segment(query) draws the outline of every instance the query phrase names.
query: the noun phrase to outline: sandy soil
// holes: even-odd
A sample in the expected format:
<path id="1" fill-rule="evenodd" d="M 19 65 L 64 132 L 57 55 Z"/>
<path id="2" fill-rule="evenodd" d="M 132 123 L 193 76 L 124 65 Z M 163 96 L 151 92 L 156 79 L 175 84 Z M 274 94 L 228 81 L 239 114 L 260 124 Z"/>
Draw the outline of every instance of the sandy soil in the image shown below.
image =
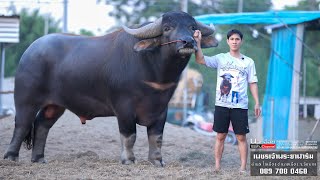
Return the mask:
<path id="1" fill-rule="evenodd" d="M 82 125 L 77 117 L 71 113 L 67 111 L 54 126 L 49 133 L 45 154 L 48 162 L 47 164 L 30 163 L 31 152 L 21 148 L 19 162 L 13 162 L 6 160 L 0 160 L 0 180 L 5 179 L 211 179 L 215 178 L 222 179 L 235 179 L 262 178 L 260 177 L 250 177 L 249 173 L 245 175 L 239 175 L 238 171 L 239 165 L 239 156 L 237 151 L 237 147 L 226 143 L 224 155 L 222 162 L 223 171 L 218 174 L 213 172 L 214 163 L 213 150 L 214 138 L 202 135 L 190 129 L 176 126 L 171 124 L 166 124 L 164 132 L 164 141 L 162 150 L 163 158 L 166 163 L 166 167 L 155 167 L 147 161 L 148 147 L 146 131 L 145 127 L 137 126 L 137 131 L 138 137 L 134 149 L 137 161 L 135 165 L 123 165 L 119 163 L 120 145 L 120 140 L 116 118 L 98 118 L 88 121 L 86 125 Z M 14 125 L 13 116 L 11 116 L 0 120 L 0 154 L 3 155 L 11 139 Z M 297 178 L 288 177 L 288 179 L 301 179 Z M 279 176 L 278 179 L 284 179 Z M 311 177 L 313 180 L 317 177 Z"/>
<path id="2" fill-rule="evenodd" d="M 5 160 L 0 160 L 0 179 L 23 179 L 27 178 L 38 179 L 129 179 L 164 179 L 171 178 L 175 179 L 196 178 L 201 178 L 206 179 L 213 176 L 212 172 L 213 166 L 213 138 L 200 135 L 189 129 L 167 124 L 164 133 L 164 142 L 162 151 L 164 160 L 167 164 L 165 168 L 155 167 L 147 161 L 148 151 L 148 145 L 146 131 L 145 127 L 138 126 L 137 139 L 134 149 L 137 161 L 136 165 L 123 165 L 119 163 L 120 147 L 120 140 L 116 118 L 98 118 L 88 121 L 86 125 L 82 125 L 77 117 L 70 112 L 66 112 L 50 131 L 45 152 L 49 164 L 42 164 L 30 163 L 31 152 L 22 148 L 20 152 L 20 162 L 16 163 Z M 3 155 L 11 139 L 14 124 L 12 116 L 4 119 L 0 120 L 0 134 L 1 138 L 0 151 Z M 224 161 L 223 163 L 228 166 L 229 173 L 238 169 L 238 158 L 232 155 L 236 147 L 228 144 L 226 148 L 225 156 L 230 156 L 229 162 Z"/>

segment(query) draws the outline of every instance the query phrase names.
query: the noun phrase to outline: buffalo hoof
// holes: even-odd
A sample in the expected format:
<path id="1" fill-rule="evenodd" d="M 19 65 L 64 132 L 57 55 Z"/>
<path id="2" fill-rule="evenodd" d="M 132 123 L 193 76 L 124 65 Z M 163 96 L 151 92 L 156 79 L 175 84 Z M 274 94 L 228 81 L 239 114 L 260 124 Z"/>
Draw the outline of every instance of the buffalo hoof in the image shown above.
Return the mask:
<path id="1" fill-rule="evenodd" d="M 48 161 L 43 158 L 42 158 L 38 160 L 31 160 L 32 163 L 41 163 L 46 164 L 47 162 Z"/>
<path id="2" fill-rule="evenodd" d="M 129 165 L 134 164 L 137 162 L 134 160 L 122 160 L 121 163 L 125 165 Z"/>
<path id="3" fill-rule="evenodd" d="M 31 162 L 36 163 L 47 163 L 47 162 L 44 157 L 43 155 L 40 155 L 36 156 L 37 157 L 31 159 Z"/>
<path id="4" fill-rule="evenodd" d="M 17 154 L 11 153 L 7 153 L 4 155 L 4 159 L 6 159 L 17 162 L 19 161 L 19 156 Z"/>
<path id="5" fill-rule="evenodd" d="M 149 160 L 154 166 L 161 167 L 165 167 L 165 162 L 162 160 L 150 160 L 149 158 Z"/>

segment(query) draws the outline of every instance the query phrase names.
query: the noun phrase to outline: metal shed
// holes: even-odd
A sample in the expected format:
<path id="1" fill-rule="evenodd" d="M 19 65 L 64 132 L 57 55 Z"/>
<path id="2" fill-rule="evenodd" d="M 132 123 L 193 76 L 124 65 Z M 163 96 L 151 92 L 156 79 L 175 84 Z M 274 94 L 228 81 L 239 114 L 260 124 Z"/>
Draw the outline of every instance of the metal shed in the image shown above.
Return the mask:
<path id="1" fill-rule="evenodd" d="M 1 55 L 1 59 L 0 78 L 0 90 L 2 93 L 3 89 L 3 85 L 5 65 L 5 46 L 11 43 L 18 43 L 19 41 L 19 33 L 20 21 L 20 17 L 16 15 L 8 16 L 0 15 L 0 41 Z M 0 116 L 4 116 L 5 112 L 2 105 L 2 96 L 0 93 Z"/>

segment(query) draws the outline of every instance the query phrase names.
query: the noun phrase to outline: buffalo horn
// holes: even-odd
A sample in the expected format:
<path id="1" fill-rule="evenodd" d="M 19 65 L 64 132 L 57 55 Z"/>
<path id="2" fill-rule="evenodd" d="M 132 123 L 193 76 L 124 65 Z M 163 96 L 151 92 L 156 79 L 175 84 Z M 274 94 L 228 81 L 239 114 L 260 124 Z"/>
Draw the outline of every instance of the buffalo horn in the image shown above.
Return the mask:
<path id="1" fill-rule="evenodd" d="M 204 24 L 198 21 L 196 21 L 197 23 L 198 28 L 201 32 L 203 36 L 208 36 L 214 33 L 215 31 L 214 25 L 213 27 L 212 27 Z"/>
<path id="2" fill-rule="evenodd" d="M 125 26 L 123 26 L 124 31 L 125 31 L 130 34 L 137 38 L 152 38 L 158 36 L 162 34 L 161 23 L 162 25 L 162 18 L 160 18 L 158 19 L 152 23 L 150 23 L 146 25 L 136 29 L 132 29 Z"/>

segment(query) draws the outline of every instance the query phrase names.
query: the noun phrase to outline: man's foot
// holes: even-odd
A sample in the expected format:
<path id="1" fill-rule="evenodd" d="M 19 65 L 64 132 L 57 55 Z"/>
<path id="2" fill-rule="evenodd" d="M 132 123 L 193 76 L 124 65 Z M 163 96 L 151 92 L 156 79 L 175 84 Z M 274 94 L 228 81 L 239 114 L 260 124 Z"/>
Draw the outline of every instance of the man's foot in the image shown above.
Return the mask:
<path id="1" fill-rule="evenodd" d="M 214 169 L 214 173 L 221 173 L 221 168 L 219 167 L 215 167 Z"/>
<path id="2" fill-rule="evenodd" d="M 239 173 L 241 175 L 246 175 L 247 173 L 246 169 L 244 169 L 240 168 Z"/>
<path id="3" fill-rule="evenodd" d="M 220 170 L 214 170 L 214 172 L 213 173 L 217 175 L 221 175 L 222 173 L 222 171 Z"/>

